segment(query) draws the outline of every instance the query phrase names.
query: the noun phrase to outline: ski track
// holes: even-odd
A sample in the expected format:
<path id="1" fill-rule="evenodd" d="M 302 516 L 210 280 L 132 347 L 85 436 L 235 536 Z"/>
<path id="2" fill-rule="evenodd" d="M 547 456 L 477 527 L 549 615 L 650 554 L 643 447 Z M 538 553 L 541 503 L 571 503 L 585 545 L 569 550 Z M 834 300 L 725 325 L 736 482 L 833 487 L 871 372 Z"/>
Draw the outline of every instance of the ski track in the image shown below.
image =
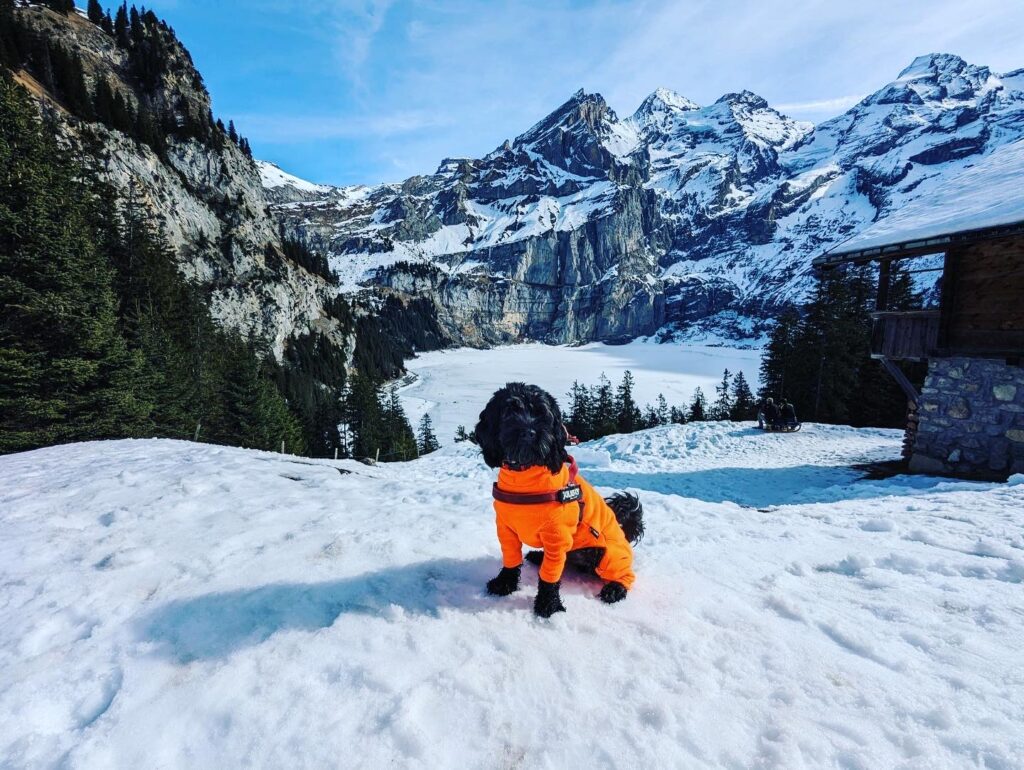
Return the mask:
<path id="1" fill-rule="evenodd" d="M 971 483 L 926 476 L 862 481 L 849 463 L 895 457 L 902 435 L 892 431 L 809 425 L 795 435 L 761 434 L 748 424 L 704 423 L 609 437 L 577 448 L 583 474 L 601 487 L 626 486 L 644 499 L 649 534 L 636 550 L 638 585 L 624 603 L 608 607 L 596 600 L 597 582 L 566 576 L 563 591 L 567 612 L 545 622 L 530 612 L 537 573 L 524 566 L 524 589 L 503 601 L 485 596 L 481 586 L 500 566 L 487 488 L 493 477 L 469 444 L 455 445 L 411 463 L 372 467 L 166 440 L 94 442 L 0 457 L 0 767 L 425 767 L 1018 768 L 1024 766 L 1024 609 L 1024 483 Z"/>

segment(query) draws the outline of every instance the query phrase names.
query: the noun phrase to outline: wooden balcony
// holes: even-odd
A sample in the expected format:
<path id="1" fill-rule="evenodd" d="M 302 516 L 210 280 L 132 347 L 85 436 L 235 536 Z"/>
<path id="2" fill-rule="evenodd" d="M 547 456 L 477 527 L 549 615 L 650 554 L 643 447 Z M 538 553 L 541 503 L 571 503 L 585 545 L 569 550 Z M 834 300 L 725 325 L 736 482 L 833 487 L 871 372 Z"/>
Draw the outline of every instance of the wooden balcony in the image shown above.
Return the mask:
<path id="1" fill-rule="evenodd" d="M 921 311 L 889 311 L 872 313 L 873 323 L 871 342 L 871 354 L 873 358 L 887 358 L 891 360 L 926 360 L 938 346 L 940 315 L 939 310 L 923 310 Z"/>

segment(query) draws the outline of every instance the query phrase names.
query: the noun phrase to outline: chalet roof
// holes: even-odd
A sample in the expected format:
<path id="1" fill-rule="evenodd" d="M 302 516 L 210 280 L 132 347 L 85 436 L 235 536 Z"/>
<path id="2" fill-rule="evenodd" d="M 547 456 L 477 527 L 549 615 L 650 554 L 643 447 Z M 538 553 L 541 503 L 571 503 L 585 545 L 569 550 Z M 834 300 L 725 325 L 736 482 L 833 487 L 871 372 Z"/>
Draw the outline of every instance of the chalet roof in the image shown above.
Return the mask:
<path id="1" fill-rule="evenodd" d="M 1005 234 L 1024 233 L 1024 140 L 1018 140 L 997 149 L 980 161 L 945 181 L 936 189 L 872 224 L 864 230 L 814 260 L 814 265 L 823 266 L 882 258 L 941 252 L 952 244 L 965 243 Z"/>

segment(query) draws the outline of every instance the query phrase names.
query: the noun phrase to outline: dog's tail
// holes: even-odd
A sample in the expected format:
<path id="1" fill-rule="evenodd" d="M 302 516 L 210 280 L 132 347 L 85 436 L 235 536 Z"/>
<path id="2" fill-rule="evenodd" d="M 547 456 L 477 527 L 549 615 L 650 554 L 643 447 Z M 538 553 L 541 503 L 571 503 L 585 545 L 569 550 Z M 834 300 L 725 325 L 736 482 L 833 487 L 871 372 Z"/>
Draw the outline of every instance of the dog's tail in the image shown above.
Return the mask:
<path id="1" fill-rule="evenodd" d="M 605 500 L 614 513 L 618 522 L 623 530 L 627 541 L 634 545 L 638 544 L 644 535 L 643 508 L 637 496 L 628 493 L 618 492 Z"/>

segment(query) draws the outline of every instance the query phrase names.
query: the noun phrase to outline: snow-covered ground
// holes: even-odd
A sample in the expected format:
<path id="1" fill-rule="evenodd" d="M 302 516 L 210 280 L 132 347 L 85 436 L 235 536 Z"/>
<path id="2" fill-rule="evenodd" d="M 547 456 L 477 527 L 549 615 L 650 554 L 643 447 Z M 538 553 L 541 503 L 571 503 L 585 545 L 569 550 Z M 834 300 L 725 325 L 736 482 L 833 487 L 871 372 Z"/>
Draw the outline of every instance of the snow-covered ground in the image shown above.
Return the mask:
<path id="1" fill-rule="evenodd" d="M 649 534 L 636 550 L 637 585 L 625 602 L 609 607 L 597 601 L 595 581 L 567 576 L 563 592 L 568 611 L 544 622 L 530 613 L 536 571 L 526 566 L 523 591 L 503 600 L 482 592 L 500 561 L 487 490 L 492 477 L 469 444 L 454 445 L 412 463 L 373 467 L 171 441 L 81 443 L 0 458 L 0 767 L 692 768 L 1018 768 L 1024 765 L 1024 484 L 969 483 L 922 477 L 860 482 L 848 463 L 897 455 L 897 432 L 808 425 L 797 435 L 764 435 L 745 424 L 675 425 L 580 446 L 584 474 L 600 486 L 634 488 L 645 504 Z"/>
<path id="2" fill-rule="evenodd" d="M 490 394 L 507 382 L 518 380 L 541 386 L 553 394 L 564 408 L 568 407 L 567 393 L 574 380 L 586 385 L 596 385 L 602 372 L 617 386 L 626 370 L 631 370 L 635 380 L 635 398 L 641 405 L 654 404 L 659 393 L 664 394 L 670 405 L 688 406 L 696 387 L 700 386 L 711 403 L 726 367 L 733 373 L 742 370 L 752 389 L 756 392 L 761 350 L 688 344 L 635 341 L 624 345 L 593 343 L 581 346 L 552 346 L 538 343 L 499 347 L 485 350 L 467 348 L 423 353 L 406 363 L 407 369 L 415 375 L 415 380 L 401 391 L 403 404 L 414 426 L 425 412 L 429 413 L 439 440 L 444 444 L 452 442 L 457 425 L 463 425 L 471 431 Z"/>

